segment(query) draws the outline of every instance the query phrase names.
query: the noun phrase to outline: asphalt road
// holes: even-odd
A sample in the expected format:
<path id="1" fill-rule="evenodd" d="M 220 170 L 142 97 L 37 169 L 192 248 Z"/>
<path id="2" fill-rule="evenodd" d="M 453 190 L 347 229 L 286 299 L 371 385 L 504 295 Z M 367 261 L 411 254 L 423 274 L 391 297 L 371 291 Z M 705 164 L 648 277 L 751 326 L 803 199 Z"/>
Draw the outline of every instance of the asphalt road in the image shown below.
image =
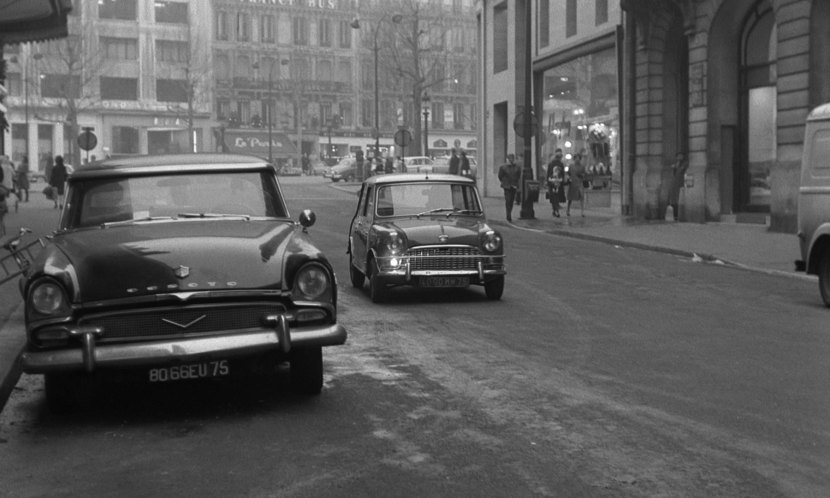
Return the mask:
<path id="1" fill-rule="evenodd" d="M 701 263 L 663 254 L 500 227 L 507 242 L 509 273 L 502 301 L 488 301 L 479 287 L 450 293 L 396 288 L 389 303 L 372 305 L 365 290 L 352 289 L 348 281 L 345 237 L 355 198 L 316 178 L 284 181 L 293 213 L 311 206 L 319 220 L 310 232 L 332 258 L 340 280 L 340 320 L 351 333 L 347 345 L 325 350 L 326 384 L 321 396 L 310 399 L 291 396 L 282 376 L 153 387 L 113 385 L 102 392 L 92 412 L 56 417 L 45 411 L 41 379 L 24 375 L 0 417 L 0 496 L 150 496 L 175 494 L 209 496 L 825 496 L 830 495 L 830 339 L 826 333 L 826 310 L 816 302 L 814 285 L 804 281 Z"/>

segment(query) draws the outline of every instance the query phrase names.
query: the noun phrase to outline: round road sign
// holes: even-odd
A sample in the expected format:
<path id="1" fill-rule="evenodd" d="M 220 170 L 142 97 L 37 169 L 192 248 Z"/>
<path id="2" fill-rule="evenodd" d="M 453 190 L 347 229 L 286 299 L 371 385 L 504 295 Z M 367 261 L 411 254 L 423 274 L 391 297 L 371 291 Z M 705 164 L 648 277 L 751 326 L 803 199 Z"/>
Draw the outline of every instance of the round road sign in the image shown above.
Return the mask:
<path id="1" fill-rule="evenodd" d="M 407 147 L 411 144 L 412 140 L 412 136 L 408 129 L 399 129 L 395 134 L 394 138 L 395 144 L 401 147 Z"/>
<path id="2" fill-rule="evenodd" d="M 96 135 L 89 130 L 86 130 L 80 134 L 77 140 L 79 147 L 83 150 L 88 151 L 94 149 L 97 144 L 97 139 Z"/>

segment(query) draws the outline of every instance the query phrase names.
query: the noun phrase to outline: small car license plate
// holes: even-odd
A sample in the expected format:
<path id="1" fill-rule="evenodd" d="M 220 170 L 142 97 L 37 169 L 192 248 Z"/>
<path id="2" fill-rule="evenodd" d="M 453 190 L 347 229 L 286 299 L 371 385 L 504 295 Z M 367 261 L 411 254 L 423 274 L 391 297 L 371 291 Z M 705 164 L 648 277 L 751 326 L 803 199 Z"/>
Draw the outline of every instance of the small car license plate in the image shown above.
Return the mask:
<path id="1" fill-rule="evenodd" d="M 226 376 L 230 374 L 228 359 L 208 362 L 178 365 L 167 367 L 163 367 L 153 368 L 149 370 L 149 382 L 166 382 L 183 380 L 204 378 Z"/>
<path id="2" fill-rule="evenodd" d="M 439 276 L 432 276 L 430 277 L 422 277 L 420 280 L 420 286 L 423 287 L 433 288 L 442 287 L 465 287 L 469 286 L 469 277 Z"/>

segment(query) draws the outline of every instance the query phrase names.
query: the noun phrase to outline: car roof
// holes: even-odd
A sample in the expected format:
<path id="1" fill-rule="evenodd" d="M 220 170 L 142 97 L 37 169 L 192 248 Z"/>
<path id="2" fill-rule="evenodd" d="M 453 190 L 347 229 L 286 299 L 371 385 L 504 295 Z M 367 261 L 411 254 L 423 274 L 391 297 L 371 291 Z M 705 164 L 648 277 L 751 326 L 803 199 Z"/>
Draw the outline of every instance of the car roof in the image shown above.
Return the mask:
<path id="1" fill-rule="evenodd" d="M 817 107 L 810 112 L 807 119 L 809 121 L 813 121 L 830 119 L 830 103 L 826 103 Z"/>
<path id="2" fill-rule="evenodd" d="M 475 185 L 475 180 L 471 178 L 463 176 L 448 174 L 412 173 L 399 173 L 395 174 L 388 174 L 373 176 L 363 182 L 369 184 L 382 185 L 398 183 L 430 183 L 449 182 Z"/>
<path id="3" fill-rule="evenodd" d="M 180 154 L 146 155 L 108 159 L 91 163 L 76 167 L 72 176 L 73 180 L 103 176 L 124 176 L 138 174 L 154 173 L 215 171 L 260 169 L 271 166 L 267 161 L 259 157 L 241 154 L 202 153 Z"/>

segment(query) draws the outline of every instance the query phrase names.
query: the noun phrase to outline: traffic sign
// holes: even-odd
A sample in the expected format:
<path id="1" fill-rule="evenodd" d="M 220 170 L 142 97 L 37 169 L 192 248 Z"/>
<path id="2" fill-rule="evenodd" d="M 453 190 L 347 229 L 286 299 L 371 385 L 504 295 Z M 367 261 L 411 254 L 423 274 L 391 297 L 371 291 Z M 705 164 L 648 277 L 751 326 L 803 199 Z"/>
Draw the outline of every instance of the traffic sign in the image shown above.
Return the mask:
<path id="1" fill-rule="evenodd" d="M 524 138 L 524 112 L 519 112 L 516 116 L 513 123 L 513 127 L 515 132 L 519 137 Z M 538 132 L 538 121 L 536 118 L 535 114 L 531 112 L 531 133 L 532 137 L 537 136 Z"/>
<path id="2" fill-rule="evenodd" d="M 85 129 L 79 136 L 77 140 L 79 147 L 83 150 L 87 151 L 91 150 L 95 148 L 97 144 L 97 138 L 95 134 L 89 129 Z"/>
<path id="3" fill-rule="evenodd" d="M 407 147 L 411 144 L 412 140 L 412 136 L 408 129 L 399 129 L 395 134 L 394 138 L 395 144 L 401 147 Z"/>

